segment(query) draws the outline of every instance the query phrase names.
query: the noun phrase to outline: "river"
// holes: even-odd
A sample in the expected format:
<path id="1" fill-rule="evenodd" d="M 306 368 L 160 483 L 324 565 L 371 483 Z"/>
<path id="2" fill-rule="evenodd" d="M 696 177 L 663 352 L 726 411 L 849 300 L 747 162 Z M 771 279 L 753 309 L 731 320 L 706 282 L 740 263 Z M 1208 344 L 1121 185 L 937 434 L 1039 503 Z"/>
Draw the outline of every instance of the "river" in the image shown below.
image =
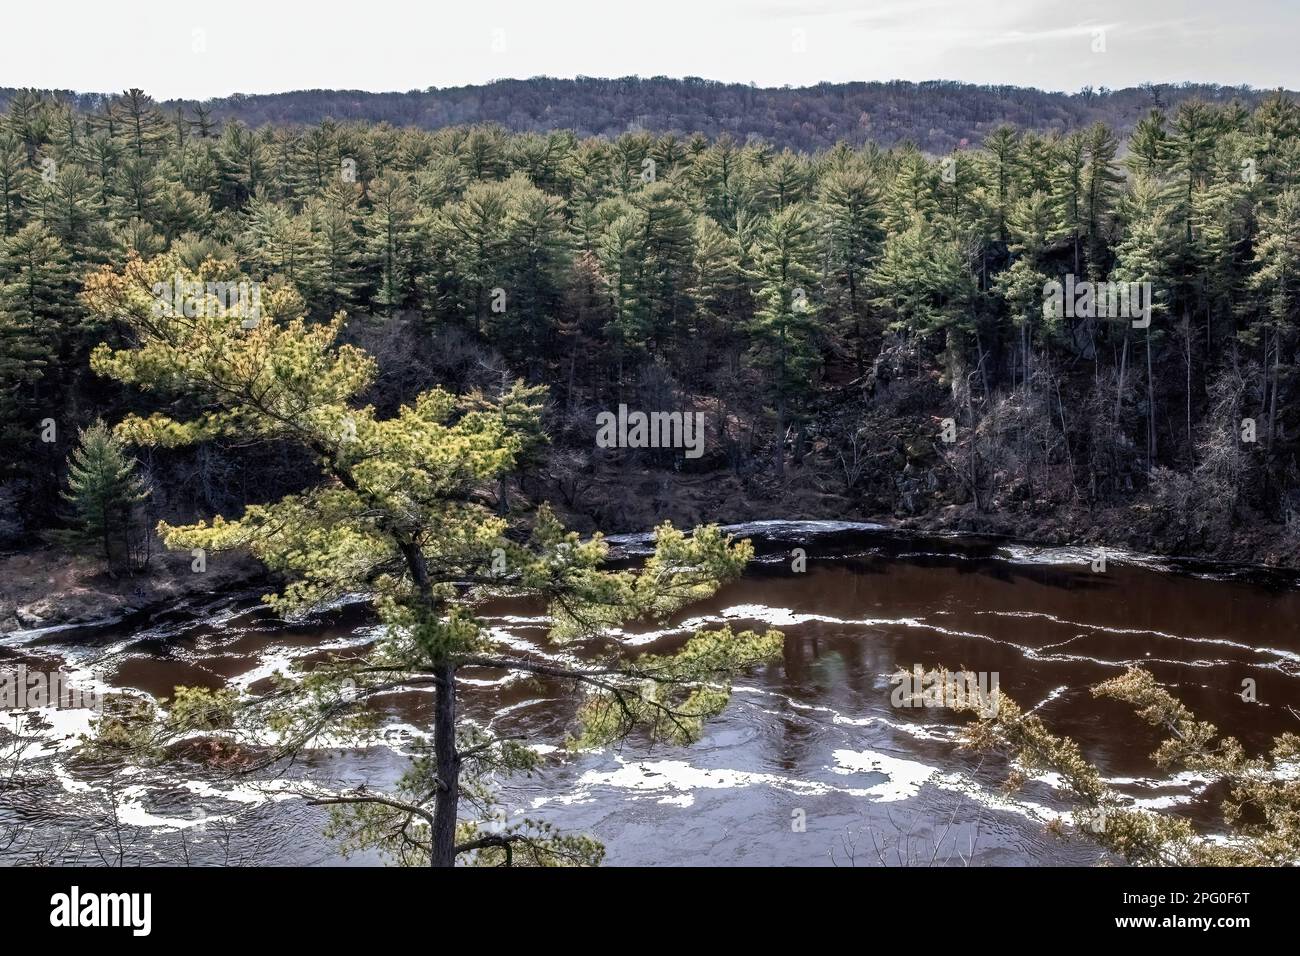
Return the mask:
<path id="1" fill-rule="evenodd" d="M 1052 835 L 1046 824 L 1069 808 L 1049 775 L 1006 795 L 1004 761 L 957 747 L 960 719 L 938 708 L 892 706 L 895 672 L 941 664 L 995 675 L 1000 689 L 1078 743 L 1111 784 L 1143 806 L 1185 814 L 1211 834 L 1217 826 L 1215 788 L 1208 780 L 1160 772 L 1149 758 L 1159 738 L 1122 703 L 1094 699 L 1088 688 L 1138 662 L 1193 709 L 1257 753 L 1279 732 L 1300 730 L 1300 590 L 1291 574 L 1215 568 L 1110 552 L 1103 571 L 1093 570 L 1093 550 L 1031 547 L 972 537 L 924 537 L 859 523 L 760 522 L 733 529 L 754 539 L 760 555 L 743 578 L 656 630 L 623 635 L 636 650 L 668 650 L 700 625 L 773 626 L 785 632 L 784 656 L 738 681 L 731 706 L 688 748 L 636 739 L 600 752 L 569 754 L 561 747 L 577 702 L 569 685 L 465 671 L 461 711 L 496 732 L 526 735 L 546 756 L 539 773 L 502 782 L 510 817 L 525 815 L 601 839 L 611 865 L 1048 865 L 1101 863 L 1104 855 L 1079 834 Z M 303 778 L 318 786 L 385 788 L 405 767 L 404 751 L 428 725 L 431 696 L 414 691 L 384 697 L 385 740 L 365 748 L 318 747 L 293 766 L 255 780 L 189 768 L 126 769 L 74 760 L 76 738 L 92 714 L 83 710 L 0 711 L 0 773 L 0 862 L 372 864 L 382 861 L 365 853 L 345 859 L 322 831 L 327 815 L 292 792 Z M 213 605 L 197 618 L 183 609 L 130 625 L 0 636 L 0 669 L 64 670 L 81 686 L 167 696 L 176 684 L 262 688 L 275 669 L 370 643 L 377 633 L 364 602 L 346 602 L 305 622 L 280 621 L 250 594 Z M 503 598 L 480 608 L 495 639 L 518 649 L 544 649 L 545 618 L 533 602 Z M 644 535 L 613 538 L 625 560 L 645 551 Z M 792 569 L 794 548 L 807 553 L 806 571 Z"/>

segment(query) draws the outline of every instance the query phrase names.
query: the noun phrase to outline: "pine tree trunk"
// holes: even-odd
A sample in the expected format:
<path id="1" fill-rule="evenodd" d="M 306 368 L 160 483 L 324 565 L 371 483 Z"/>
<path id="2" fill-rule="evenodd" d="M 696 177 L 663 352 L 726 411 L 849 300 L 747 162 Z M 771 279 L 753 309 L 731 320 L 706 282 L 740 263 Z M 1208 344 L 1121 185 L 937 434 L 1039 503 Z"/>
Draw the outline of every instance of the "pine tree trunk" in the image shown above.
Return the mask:
<path id="1" fill-rule="evenodd" d="M 1192 430 L 1192 339 L 1193 335 L 1190 312 L 1186 312 L 1184 321 L 1186 374 L 1185 385 L 1185 406 L 1187 441 L 1187 450 L 1189 462 L 1195 463 L 1195 451 Z"/>
<path id="2" fill-rule="evenodd" d="M 430 865 L 437 867 L 454 867 L 460 764 L 460 758 L 455 746 L 456 724 L 455 674 L 451 664 L 440 664 L 434 670 L 436 685 L 434 723 L 434 745 L 436 769 L 439 787 L 435 802 L 431 841 Z"/>
<path id="3" fill-rule="evenodd" d="M 435 680 L 435 704 L 433 724 L 433 741 L 437 787 L 430 838 L 430 866 L 451 867 L 455 862 L 455 847 L 459 792 L 460 756 L 456 749 L 456 722 L 455 667 L 444 659 L 435 662 L 431 670 Z M 417 591 L 431 606 L 433 598 L 426 560 L 415 541 L 405 540 L 398 543 Z M 346 486 L 353 481 L 350 475 L 338 475 Z"/>
<path id="4" fill-rule="evenodd" d="M 777 430 L 774 459 L 775 470 L 778 477 L 784 477 L 784 447 L 786 424 L 785 403 L 783 399 L 778 402 L 777 417 Z"/>
<path id="5" fill-rule="evenodd" d="M 1150 326 L 1148 325 L 1146 332 L 1147 397 L 1148 403 L 1148 471 L 1154 466 L 1156 451 L 1156 433 L 1153 370 L 1152 369 L 1152 347 Z"/>
<path id="6" fill-rule="evenodd" d="M 1273 338 L 1273 360 L 1271 370 L 1272 386 L 1268 417 L 1268 439 L 1267 450 L 1271 456 L 1274 444 L 1277 413 L 1277 401 L 1279 389 L 1280 374 L 1281 328 L 1279 327 L 1275 332 Z"/>
<path id="7" fill-rule="evenodd" d="M 777 381 L 780 392 L 777 404 L 777 437 L 775 449 L 775 466 L 777 477 L 784 477 L 784 443 L 787 424 L 786 405 L 786 372 L 785 331 L 784 326 L 781 330 Z"/>
<path id="8" fill-rule="evenodd" d="M 1128 341 L 1127 334 L 1125 334 L 1121 354 L 1117 382 L 1117 392 L 1115 406 L 1115 422 L 1118 426 L 1120 419 L 1122 404 L 1122 399 L 1126 369 L 1128 346 Z"/>

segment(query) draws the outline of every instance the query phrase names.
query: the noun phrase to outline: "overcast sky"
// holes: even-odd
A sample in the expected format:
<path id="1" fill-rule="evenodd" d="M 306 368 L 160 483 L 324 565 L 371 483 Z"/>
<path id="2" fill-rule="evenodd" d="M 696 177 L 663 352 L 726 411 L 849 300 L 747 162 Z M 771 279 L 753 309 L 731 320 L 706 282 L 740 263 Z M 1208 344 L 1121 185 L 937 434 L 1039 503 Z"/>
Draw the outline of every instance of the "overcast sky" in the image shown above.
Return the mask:
<path id="1" fill-rule="evenodd" d="M 502 77 L 666 75 L 795 87 L 820 81 L 949 79 L 1074 91 L 1086 85 L 1118 88 L 1146 82 L 1197 81 L 1300 89 L 1300 0 L 711 0 L 423 0 L 320 0 L 310 3 L 263 0 L 96 2 L 31 1 L 5 5 L 0 57 L 0 85 L 108 92 L 139 85 L 159 99 L 315 88 L 405 90 L 479 83 Z"/>

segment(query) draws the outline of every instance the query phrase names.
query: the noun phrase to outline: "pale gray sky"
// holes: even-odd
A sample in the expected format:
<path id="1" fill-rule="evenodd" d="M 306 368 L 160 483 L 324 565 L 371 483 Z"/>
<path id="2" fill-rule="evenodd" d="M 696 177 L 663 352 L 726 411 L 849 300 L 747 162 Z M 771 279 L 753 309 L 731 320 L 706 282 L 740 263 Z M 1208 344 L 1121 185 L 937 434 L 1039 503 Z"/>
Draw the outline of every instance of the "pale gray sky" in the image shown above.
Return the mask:
<path id="1" fill-rule="evenodd" d="M 110 92 L 139 85 L 159 99 L 322 88 L 386 91 L 473 84 L 504 77 L 661 75 L 796 86 L 824 81 L 949 79 L 1074 91 L 1086 85 L 1118 88 L 1146 82 L 1196 81 L 1300 89 L 1300 0 L 712 0 L 459 0 L 436 2 L 381 0 L 248 0 L 108 2 L 35 1 L 5 5 L 0 84 Z"/>

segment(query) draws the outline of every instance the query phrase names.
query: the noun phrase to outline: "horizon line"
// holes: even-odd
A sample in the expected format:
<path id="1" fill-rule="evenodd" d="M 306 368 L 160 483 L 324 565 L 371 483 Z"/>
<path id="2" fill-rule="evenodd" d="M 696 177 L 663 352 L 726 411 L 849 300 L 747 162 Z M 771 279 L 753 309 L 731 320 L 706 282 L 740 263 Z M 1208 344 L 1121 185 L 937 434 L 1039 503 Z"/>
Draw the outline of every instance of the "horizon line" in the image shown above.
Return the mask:
<path id="1" fill-rule="evenodd" d="M 237 91 L 204 97 L 172 96 L 154 98 L 157 103 L 207 103 L 238 98 L 272 97 L 316 93 L 355 94 L 369 96 L 414 96 L 453 92 L 510 83 L 545 81 L 576 83 L 587 81 L 604 83 L 625 81 L 686 83 L 691 82 L 720 87 L 741 87 L 770 92 L 812 91 L 828 87 L 908 85 L 916 87 L 952 85 L 976 89 L 1031 92 L 1070 98 L 1084 95 L 1107 96 L 1133 91 L 1203 87 L 1253 94 L 1274 92 L 1300 96 L 1300 91 L 1281 86 L 1258 86 L 1248 83 L 1231 84 L 1205 80 L 1151 81 L 1121 87 L 1093 86 L 1086 85 L 1072 91 L 1011 83 L 985 83 L 945 78 L 918 80 L 900 79 L 824 80 L 809 84 L 758 85 L 755 81 L 717 80 L 695 75 L 674 76 L 629 74 L 620 76 L 597 76 L 582 74 L 567 76 L 538 74 L 526 77 L 504 76 L 482 82 L 420 88 L 376 90 L 350 87 L 305 87 L 266 91 Z M 0 91 L 11 92 L 30 90 L 44 94 L 111 99 L 130 89 L 138 88 L 153 98 L 147 88 L 128 85 L 114 92 L 25 85 L 0 85 Z"/>

